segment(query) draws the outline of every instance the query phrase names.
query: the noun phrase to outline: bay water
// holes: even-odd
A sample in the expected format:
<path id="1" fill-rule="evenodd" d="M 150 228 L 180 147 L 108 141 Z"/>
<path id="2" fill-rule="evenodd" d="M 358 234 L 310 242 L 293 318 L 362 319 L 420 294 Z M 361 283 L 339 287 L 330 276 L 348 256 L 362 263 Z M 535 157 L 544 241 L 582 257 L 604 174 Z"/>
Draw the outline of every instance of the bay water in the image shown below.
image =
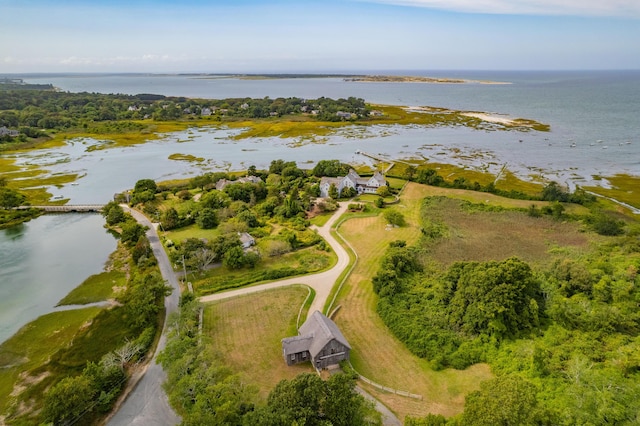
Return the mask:
<path id="1" fill-rule="evenodd" d="M 640 176 L 640 71 L 552 72 L 406 71 L 404 75 L 420 75 L 500 82 L 508 84 L 481 84 L 369 83 L 345 81 L 341 78 L 300 78 L 247 80 L 236 78 L 204 78 L 192 75 L 145 75 L 141 74 L 101 75 L 21 75 L 28 83 L 50 83 L 64 91 L 137 94 L 145 93 L 202 98 L 320 97 L 345 98 L 351 96 L 360 97 L 371 103 L 411 106 L 434 106 L 460 110 L 486 112 L 512 118 L 527 118 L 551 125 L 551 132 L 525 132 L 472 130 L 464 128 L 438 128 L 383 126 L 346 128 L 333 136 L 314 140 L 271 138 L 232 139 L 240 130 L 199 128 L 166 135 L 158 140 L 141 145 L 93 150 L 88 148 L 105 143 L 92 139 L 77 139 L 60 148 L 34 151 L 13 156 L 18 164 L 40 164 L 51 173 L 76 173 L 81 177 L 73 184 L 50 188 L 51 193 L 70 199 L 69 204 L 106 203 L 116 193 L 133 186 L 139 178 L 162 180 L 192 176 L 205 171 L 244 169 L 251 165 L 266 169 L 272 159 L 296 160 L 301 168 L 310 168 L 320 159 L 336 159 L 355 164 L 371 162 L 355 152 L 363 151 L 392 158 L 419 158 L 435 162 L 453 162 L 470 167 L 496 172 L 504 165 L 524 178 L 542 177 L 568 184 L 606 184 L 606 180 L 594 180 L 594 176 L 610 176 L 620 172 Z M 101 270 L 109 252 L 115 247 L 115 240 L 104 231 L 102 218 L 97 215 L 60 215 L 41 217 L 19 227 L 0 232 L 0 341 L 4 340 L 26 322 L 52 309 L 56 302 L 88 276 Z M 173 161 L 168 156 L 177 153 L 202 158 L 199 162 Z"/>

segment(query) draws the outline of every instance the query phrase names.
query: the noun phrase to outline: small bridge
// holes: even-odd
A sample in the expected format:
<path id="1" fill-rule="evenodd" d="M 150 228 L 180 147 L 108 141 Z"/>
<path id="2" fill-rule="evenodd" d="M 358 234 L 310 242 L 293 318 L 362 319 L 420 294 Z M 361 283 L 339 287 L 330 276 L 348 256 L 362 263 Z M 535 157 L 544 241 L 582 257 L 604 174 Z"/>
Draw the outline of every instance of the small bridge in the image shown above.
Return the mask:
<path id="1" fill-rule="evenodd" d="M 84 205 L 48 205 L 40 206 L 36 205 L 34 206 L 20 206 L 15 209 L 22 210 L 27 209 L 34 208 L 42 210 L 47 213 L 72 213 L 70 212 L 78 213 L 97 212 L 101 212 L 105 205 L 99 204 L 86 204 Z"/>

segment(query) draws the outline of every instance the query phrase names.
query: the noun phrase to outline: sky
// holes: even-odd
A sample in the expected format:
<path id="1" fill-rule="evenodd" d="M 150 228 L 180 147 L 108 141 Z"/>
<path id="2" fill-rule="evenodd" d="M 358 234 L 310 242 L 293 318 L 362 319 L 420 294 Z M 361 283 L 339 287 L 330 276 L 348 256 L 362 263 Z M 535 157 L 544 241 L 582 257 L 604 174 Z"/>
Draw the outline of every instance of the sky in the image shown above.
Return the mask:
<path id="1" fill-rule="evenodd" d="M 267 73 L 400 71 L 409 70 L 553 70 L 640 69 L 640 0 L 207 0 L 0 0 L 0 73 L 63 72 L 134 72 L 157 73 L 193 72 L 220 73 Z"/>

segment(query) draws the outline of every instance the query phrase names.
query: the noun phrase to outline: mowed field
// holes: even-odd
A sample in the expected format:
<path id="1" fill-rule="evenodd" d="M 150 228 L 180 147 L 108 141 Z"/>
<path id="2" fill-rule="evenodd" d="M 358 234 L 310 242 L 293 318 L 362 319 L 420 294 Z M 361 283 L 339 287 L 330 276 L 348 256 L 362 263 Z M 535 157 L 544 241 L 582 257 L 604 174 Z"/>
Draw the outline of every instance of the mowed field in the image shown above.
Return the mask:
<path id="1" fill-rule="evenodd" d="M 224 364 L 230 367 L 234 373 L 241 374 L 245 383 L 258 387 L 258 400 L 265 400 L 269 393 L 280 380 L 293 378 L 300 373 L 314 371 L 310 363 L 288 367 L 283 359 L 281 341 L 285 337 L 297 335 L 296 322 L 300 308 L 308 296 L 308 288 L 301 286 L 293 286 L 248 295 L 220 301 L 205 305 L 204 316 L 204 333 L 211 338 L 212 349 L 221 354 Z M 301 317 L 303 322 L 306 316 L 304 311 Z"/>
<path id="2" fill-rule="evenodd" d="M 533 202 L 507 199 L 489 194 L 458 190 L 450 190 L 409 183 L 403 192 L 400 204 L 392 207 L 405 214 L 409 226 L 401 228 L 388 228 L 382 216 L 350 219 L 341 224 L 339 232 L 355 249 L 359 258 L 357 265 L 341 291 L 337 302 L 341 307 L 335 320 L 352 346 L 352 363 L 359 373 L 385 386 L 422 395 L 423 401 L 406 398 L 378 391 L 370 387 L 364 387 L 389 407 L 403 420 L 406 415 L 421 416 L 432 413 L 450 416 L 463 412 L 465 394 L 479 388 L 479 382 L 493 377 L 488 365 L 479 364 L 463 371 L 451 370 L 433 371 L 426 360 L 416 357 L 390 333 L 376 312 L 377 296 L 373 293 L 371 279 L 375 275 L 390 240 L 405 240 L 410 246 L 420 238 L 419 207 L 425 196 L 442 195 L 474 202 L 513 208 L 526 208 Z M 434 261 L 442 265 L 455 260 L 474 260 L 503 259 L 515 254 L 536 262 L 544 259 L 550 248 L 565 245 L 579 250 L 587 248 L 588 242 L 575 224 L 564 224 L 545 218 L 533 219 L 520 212 L 489 213 L 485 212 L 465 212 L 458 208 L 460 202 L 444 201 L 434 214 L 448 226 L 448 237 L 433 246 L 431 252 L 436 253 Z"/>

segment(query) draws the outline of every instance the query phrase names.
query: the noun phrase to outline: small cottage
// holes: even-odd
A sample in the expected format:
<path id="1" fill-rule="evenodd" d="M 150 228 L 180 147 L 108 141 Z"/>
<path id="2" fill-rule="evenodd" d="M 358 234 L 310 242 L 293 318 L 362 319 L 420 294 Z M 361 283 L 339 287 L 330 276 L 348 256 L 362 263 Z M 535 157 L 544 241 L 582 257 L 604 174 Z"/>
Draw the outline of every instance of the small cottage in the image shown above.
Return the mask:
<path id="1" fill-rule="evenodd" d="M 294 337 L 289 337 L 282 340 L 283 354 L 285 361 L 288 365 L 293 365 L 304 362 L 310 361 L 317 370 L 323 369 L 333 365 L 337 365 L 341 360 L 348 360 L 351 347 L 334 322 L 319 311 L 315 311 L 299 329 L 299 335 Z"/>

